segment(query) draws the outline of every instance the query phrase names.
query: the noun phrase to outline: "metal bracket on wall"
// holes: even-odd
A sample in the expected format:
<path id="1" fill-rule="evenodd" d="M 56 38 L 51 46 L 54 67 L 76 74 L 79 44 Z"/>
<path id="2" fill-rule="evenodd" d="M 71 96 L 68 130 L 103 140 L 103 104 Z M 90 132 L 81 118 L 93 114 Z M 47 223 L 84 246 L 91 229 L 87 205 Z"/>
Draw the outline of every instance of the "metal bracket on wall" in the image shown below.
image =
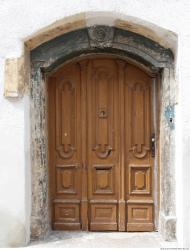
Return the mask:
<path id="1" fill-rule="evenodd" d="M 167 121 L 170 128 L 171 129 L 173 130 L 175 127 L 175 119 L 174 121 L 175 117 L 175 109 L 174 105 L 168 105 L 165 110 L 165 116 Z"/>

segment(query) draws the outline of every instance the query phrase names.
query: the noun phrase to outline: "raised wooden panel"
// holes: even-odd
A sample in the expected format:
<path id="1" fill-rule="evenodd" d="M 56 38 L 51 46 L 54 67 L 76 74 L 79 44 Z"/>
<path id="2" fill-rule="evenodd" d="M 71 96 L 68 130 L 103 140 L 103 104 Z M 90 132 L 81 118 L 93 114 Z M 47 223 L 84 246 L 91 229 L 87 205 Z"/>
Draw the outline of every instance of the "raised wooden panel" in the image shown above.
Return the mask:
<path id="1" fill-rule="evenodd" d="M 125 125 L 126 131 L 125 131 L 126 173 L 126 180 L 127 178 L 126 188 L 127 212 L 127 218 L 126 223 L 128 231 L 153 231 L 153 194 L 152 190 L 153 186 L 153 172 L 152 170 L 153 164 L 150 145 L 152 131 L 151 122 L 152 121 L 151 114 L 151 78 L 139 69 L 131 65 L 127 65 L 125 72 L 125 82 L 124 86 L 125 98 Z"/>
<path id="2" fill-rule="evenodd" d="M 128 204 L 128 217 L 127 230 L 130 231 L 153 231 L 153 205 L 151 204 L 140 204 L 136 203 L 138 204 Z"/>
<path id="3" fill-rule="evenodd" d="M 56 180 L 57 193 L 60 194 L 77 194 L 77 172 L 78 165 L 57 165 L 56 168 L 57 179 Z"/>
<path id="4" fill-rule="evenodd" d="M 146 194 L 150 194 L 151 190 L 150 183 L 151 174 L 150 176 L 150 166 L 148 165 L 130 165 L 129 168 L 129 173 L 130 171 L 129 178 L 129 191 L 131 195 L 136 194 L 142 194 L 142 195 Z"/>
<path id="5" fill-rule="evenodd" d="M 92 182 L 93 188 L 93 193 L 96 194 L 114 194 L 115 190 L 114 189 L 115 185 L 115 181 L 114 177 L 115 177 L 114 169 L 114 165 L 94 165 L 93 168 L 93 180 L 92 178 L 93 184 Z"/>
<path id="6" fill-rule="evenodd" d="M 75 82 L 72 81 L 72 79 L 64 79 L 60 80 L 57 84 L 56 91 L 56 149 L 59 154 L 60 158 L 67 159 L 72 157 L 76 148 L 76 111 L 77 113 L 76 106 L 76 95 Z"/>
<path id="7" fill-rule="evenodd" d="M 117 64 L 115 61 L 108 59 L 94 59 L 89 62 L 88 67 L 87 101 L 88 113 L 87 112 L 88 134 L 87 150 L 88 158 L 88 185 L 89 191 L 88 195 L 90 211 L 89 220 L 90 226 L 90 230 L 117 230 L 118 224 L 116 209 L 119 196 L 118 188 L 119 170 L 119 161 L 118 163 L 119 155 L 119 127 L 118 120 L 119 114 L 118 95 L 119 91 L 118 80 L 118 69 Z M 112 205 L 113 201 L 117 204 Z"/>
<path id="8" fill-rule="evenodd" d="M 80 212 L 79 205 L 77 204 L 65 204 L 59 203 L 54 205 L 54 221 L 55 219 L 54 225 L 54 229 L 66 229 L 64 230 L 71 229 L 76 229 L 76 230 L 81 228 L 80 221 Z"/>
<path id="9" fill-rule="evenodd" d="M 106 204 L 94 204 L 92 205 L 91 206 L 91 214 L 90 229 L 93 230 L 117 230 L 117 207 L 116 205 Z"/>
<path id="10" fill-rule="evenodd" d="M 150 150 L 150 91 L 149 82 L 147 83 L 148 82 L 138 81 L 140 82 L 135 82 L 129 83 L 127 84 L 129 96 L 128 95 L 129 100 L 130 110 L 130 121 L 129 121 L 131 125 L 129 128 L 130 138 L 130 145 L 129 150 L 133 155 L 136 158 L 141 159 L 147 156 L 147 154 Z"/>
<path id="11" fill-rule="evenodd" d="M 93 119 L 92 125 L 93 147 L 97 157 L 103 159 L 107 158 L 110 154 L 114 147 L 113 128 L 114 130 L 114 77 L 112 72 L 111 72 L 109 67 L 104 66 L 100 66 L 93 69 L 93 83 L 91 91 L 92 91 L 92 121 Z"/>
<path id="12" fill-rule="evenodd" d="M 70 64 L 61 68 L 50 77 L 50 81 L 48 86 L 49 96 L 49 150 L 49 156 L 50 171 L 49 178 L 51 195 L 50 196 L 51 205 L 52 223 L 53 229 L 60 230 L 76 230 L 81 229 L 81 218 L 80 211 L 81 195 L 81 183 L 82 167 L 80 151 L 81 153 L 81 131 L 80 104 L 81 83 L 80 72 L 80 67 L 76 64 Z"/>

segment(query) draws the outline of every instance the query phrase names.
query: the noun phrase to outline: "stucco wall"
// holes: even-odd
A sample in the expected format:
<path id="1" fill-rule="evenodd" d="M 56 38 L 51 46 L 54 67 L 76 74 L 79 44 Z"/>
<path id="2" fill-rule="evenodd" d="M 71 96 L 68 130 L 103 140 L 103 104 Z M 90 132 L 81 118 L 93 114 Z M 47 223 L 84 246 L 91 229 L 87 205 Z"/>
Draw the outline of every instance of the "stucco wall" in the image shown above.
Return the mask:
<path id="1" fill-rule="evenodd" d="M 14 246 L 23 245 L 27 243 L 29 239 L 29 226 L 31 202 L 30 173 L 30 167 L 29 122 L 28 97 L 27 92 L 23 98 L 13 99 L 4 98 L 3 94 L 4 88 L 4 71 L 5 59 L 18 57 L 23 55 L 24 41 L 28 41 L 28 46 L 32 47 L 41 42 L 35 40 L 30 43 L 29 39 L 33 38 L 32 34 L 39 33 L 48 26 L 55 22 L 76 14 L 83 15 L 87 25 L 96 24 L 112 25 L 115 19 L 126 20 L 129 28 L 134 29 L 138 32 L 145 32 L 145 34 L 165 46 L 171 48 L 176 56 L 176 74 L 179 84 L 179 98 L 176 107 L 176 127 L 175 131 L 177 142 L 176 157 L 175 155 L 177 206 L 177 238 L 181 245 L 190 246 L 190 200 L 188 191 L 190 187 L 190 170 L 189 166 L 190 158 L 190 111 L 189 106 L 190 86 L 189 88 L 190 76 L 189 64 L 190 56 L 190 14 L 190 2 L 187 0 L 159 0 L 155 1 L 149 0 L 80 0 L 82 1 L 74 0 L 67 1 L 59 0 L 43 0 L 39 1 L 35 0 L 19 0 L 15 1 L 7 0 L 0 0 L 0 110 L 0 245 L 6 246 Z M 139 27 L 147 27 L 144 30 Z"/>

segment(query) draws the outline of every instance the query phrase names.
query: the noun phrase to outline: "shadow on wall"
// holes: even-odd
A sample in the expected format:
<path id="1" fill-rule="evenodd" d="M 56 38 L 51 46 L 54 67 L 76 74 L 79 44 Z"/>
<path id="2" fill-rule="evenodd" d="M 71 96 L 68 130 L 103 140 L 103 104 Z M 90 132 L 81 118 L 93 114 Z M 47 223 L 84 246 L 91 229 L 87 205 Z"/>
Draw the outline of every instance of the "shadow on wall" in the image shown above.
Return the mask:
<path id="1" fill-rule="evenodd" d="M 3 225 L 3 227 L 0 227 L 0 247 L 19 247 L 24 246 L 27 244 L 26 235 L 26 231 L 24 225 L 24 223 L 19 220 L 16 216 L 11 215 L 11 212 L 5 212 L 5 210 L 0 210 L 0 225 Z"/>

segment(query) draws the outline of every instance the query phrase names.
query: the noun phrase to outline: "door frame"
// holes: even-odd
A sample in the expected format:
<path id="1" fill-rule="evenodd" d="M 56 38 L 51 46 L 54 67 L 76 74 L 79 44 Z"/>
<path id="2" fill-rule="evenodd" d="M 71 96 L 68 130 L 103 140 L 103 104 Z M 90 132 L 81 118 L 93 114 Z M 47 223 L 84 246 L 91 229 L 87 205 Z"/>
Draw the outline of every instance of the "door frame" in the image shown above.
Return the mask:
<path id="1" fill-rule="evenodd" d="M 147 72 L 157 73 L 161 87 L 159 108 L 160 110 L 160 124 L 158 129 L 160 134 L 159 153 L 161 190 L 160 203 L 159 224 L 158 228 L 164 235 L 167 229 L 169 236 L 175 238 L 176 217 L 175 216 L 175 198 L 168 196 L 172 193 L 175 196 L 175 182 L 174 161 L 173 157 L 175 149 L 175 137 L 173 129 L 173 120 L 168 119 L 167 109 L 174 109 L 176 101 L 171 94 L 169 89 L 174 83 L 173 55 L 171 51 L 163 47 L 151 40 L 135 33 L 108 26 L 95 26 L 86 28 L 67 33 L 44 44 L 36 48 L 31 51 L 31 99 L 30 103 L 31 107 L 31 154 L 32 176 L 32 203 L 31 226 L 31 233 L 33 238 L 37 238 L 42 237 L 48 233 L 50 229 L 49 202 L 48 193 L 48 150 L 47 121 L 48 117 L 47 106 L 47 75 L 65 62 L 85 54 L 104 53 L 120 56 L 134 63 L 147 70 Z M 105 35 L 100 38 L 96 36 L 100 29 Z M 127 37 L 133 37 L 134 44 L 130 44 Z M 169 173 L 170 178 L 166 178 Z M 61 54 L 60 49 L 63 51 Z"/>

